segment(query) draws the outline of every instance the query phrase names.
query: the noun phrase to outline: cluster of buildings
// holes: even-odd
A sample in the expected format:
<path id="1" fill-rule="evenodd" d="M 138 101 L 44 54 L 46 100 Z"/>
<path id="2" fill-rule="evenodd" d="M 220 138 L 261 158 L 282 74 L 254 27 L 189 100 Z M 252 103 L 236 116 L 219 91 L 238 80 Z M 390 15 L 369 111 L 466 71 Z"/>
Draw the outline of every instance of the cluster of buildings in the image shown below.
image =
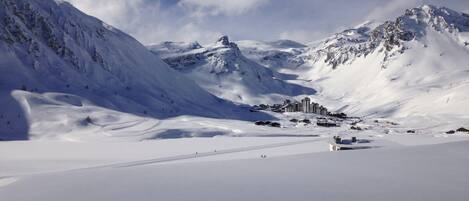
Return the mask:
<path id="1" fill-rule="evenodd" d="M 322 115 L 327 115 L 329 114 L 328 110 L 324 106 L 320 105 L 317 103 L 311 102 L 311 98 L 306 97 L 305 98 L 300 101 L 302 102 L 291 102 L 290 100 L 286 100 L 284 103 L 282 108 L 283 112 L 297 112 L 312 113 Z"/>

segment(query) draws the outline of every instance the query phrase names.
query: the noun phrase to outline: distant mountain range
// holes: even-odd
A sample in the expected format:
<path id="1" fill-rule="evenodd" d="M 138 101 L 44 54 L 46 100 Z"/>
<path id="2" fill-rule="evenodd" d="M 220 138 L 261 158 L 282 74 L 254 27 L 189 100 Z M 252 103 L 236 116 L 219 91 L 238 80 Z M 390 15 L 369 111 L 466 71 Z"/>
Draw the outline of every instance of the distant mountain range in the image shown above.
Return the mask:
<path id="1" fill-rule="evenodd" d="M 469 101 L 469 97 L 466 93 L 469 89 L 469 15 L 446 8 L 429 5 L 424 5 L 416 8 L 409 9 L 402 15 L 391 21 L 381 22 L 369 21 L 357 26 L 332 35 L 319 42 L 307 47 L 298 43 L 289 41 L 283 42 L 241 41 L 237 42 L 243 54 L 248 58 L 274 71 L 289 74 L 301 85 L 313 88 L 318 92 L 313 97 L 328 103 L 337 110 L 360 116 L 371 115 L 383 117 L 433 116 L 459 116 L 469 114 L 469 107 L 465 106 L 465 102 Z"/>
<path id="2" fill-rule="evenodd" d="M 150 50 L 160 57 L 173 68 L 181 72 L 207 90 L 217 96 L 222 98 L 241 103 L 256 104 L 262 102 L 282 101 L 287 96 L 295 96 L 305 94 L 315 94 L 314 90 L 298 85 L 289 83 L 278 78 L 282 76 L 274 73 L 274 71 L 247 58 L 241 51 L 236 43 L 229 41 L 228 36 L 221 36 L 215 43 L 207 45 L 203 47 L 196 42 L 188 43 L 165 42 L 157 45 L 147 46 Z M 291 45 L 295 47 L 303 47 L 302 45 L 291 41 L 282 41 L 275 46 L 282 46 Z"/>

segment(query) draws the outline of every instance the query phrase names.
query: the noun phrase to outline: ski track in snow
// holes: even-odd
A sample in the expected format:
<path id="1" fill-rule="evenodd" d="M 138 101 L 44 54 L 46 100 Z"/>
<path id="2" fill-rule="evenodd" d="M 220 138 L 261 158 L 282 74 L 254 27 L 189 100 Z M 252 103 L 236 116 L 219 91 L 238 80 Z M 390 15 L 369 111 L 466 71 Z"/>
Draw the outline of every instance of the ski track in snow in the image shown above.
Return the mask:
<path id="1" fill-rule="evenodd" d="M 0 188 L 4 186 L 10 185 L 11 184 L 17 181 L 19 179 L 16 177 L 0 177 Z"/>
<path id="2" fill-rule="evenodd" d="M 317 137 L 313 137 L 318 139 L 309 140 L 305 140 L 289 142 L 276 143 L 261 145 L 242 147 L 222 150 L 216 150 L 209 152 L 198 152 L 191 154 L 185 154 L 165 157 L 149 159 L 118 163 L 81 168 L 65 170 L 60 170 L 48 172 L 29 173 L 25 174 L 13 175 L 7 175 L 0 178 L 0 187 L 8 185 L 15 182 L 21 177 L 62 172 L 72 172 L 92 170 L 100 169 L 115 168 L 124 168 L 158 164 L 171 162 L 182 161 L 192 159 L 207 158 L 207 157 L 223 155 L 243 152 L 256 151 L 266 149 L 276 148 L 311 143 L 320 141 L 325 139 Z M 310 136 L 304 138 L 312 138 Z"/>
<path id="3" fill-rule="evenodd" d="M 95 169 L 112 168 L 122 168 L 140 166 L 156 164 L 170 162 L 186 160 L 188 159 L 201 158 L 220 155 L 252 151 L 274 148 L 289 146 L 310 143 L 319 141 L 324 139 L 315 139 L 313 140 L 306 140 L 291 142 L 282 143 L 278 143 L 263 145 L 245 147 L 237 148 L 222 150 L 215 150 L 212 152 L 204 152 L 191 154 L 187 154 L 167 157 L 143 160 L 128 162 L 99 166 L 69 170 L 67 171 L 79 171 Z"/>

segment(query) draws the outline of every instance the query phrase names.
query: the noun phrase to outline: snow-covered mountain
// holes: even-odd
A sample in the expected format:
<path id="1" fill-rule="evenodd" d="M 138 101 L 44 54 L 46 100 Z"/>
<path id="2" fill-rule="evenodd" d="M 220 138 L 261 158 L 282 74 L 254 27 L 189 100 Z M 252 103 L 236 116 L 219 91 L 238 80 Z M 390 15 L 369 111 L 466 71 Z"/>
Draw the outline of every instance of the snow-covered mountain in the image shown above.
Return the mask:
<path id="1" fill-rule="evenodd" d="M 259 119 L 259 114 L 244 115 L 243 109 L 218 97 L 241 103 L 255 104 L 281 102 L 285 97 L 311 95 L 314 100 L 322 103 L 332 110 L 342 111 L 352 115 L 375 115 L 385 117 L 408 117 L 439 118 L 438 122 L 468 118 L 469 84 L 469 15 L 444 8 L 426 5 L 408 10 L 395 20 L 383 23 L 369 22 L 333 35 L 311 47 L 287 40 L 271 42 L 243 41 L 232 43 L 225 35 L 212 44 L 166 42 L 145 47 L 131 37 L 97 19 L 84 14 L 66 2 L 51 0 L 0 0 L 0 139 L 21 139 L 66 136 L 69 132 L 78 135 L 128 136 L 127 128 L 133 129 L 130 133 L 140 139 L 146 139 L 163 132 L 160 120 L 183 115 L 237 119 Z"/>
<path id="2" fill-rule="evenodd" d="M 425 5 L 420 7 L 406 10 L 405 14 L 392 21 L 388 21 L 380 24 L 376 22 L 366 22 L 355 28 L 346 30 L 331 37 L 326 39 L 311 51 L 314 62 L 323 61 L 330 64 L 334 68 L 342 64 L 349 64 L 358 57 L 368 55 L 376 50 L 383 51 L 388 55 L 385 59 L 395 56 L 399 53 L 403 53 L 408 48 L 406 42 L 419 41 L 427 46 L 425 39 L 431 32 L 448 33 L 455 40 L 462 45 L 467 46 L 468 42 L 467 34 L 469 27 L 468 21 L 469 15 L 462 13 L 443 7 L 439 8 L 431 5 Z"/>
<path id="3" fill-rule="evenodd" d="M 358 27 L 344 31 L 326 39 L 316 47 L 301 56 L 308 59 L 305 66 L 310 71 L 303 76 L 307 79 L 313 79 L 321 95 L 338 101 L 345 111 L 362 115 L 371 114 L 378 114 L 382 116 L 400 116 L 398 117 L 435 115 L 441 118 L 448 116 L 457 116 L 462 117 L 469 114 L 469 107 L 465 106 L 469 99 L 469 32 L 469 15 L 446 8 L 426 5 L 420 7 L 406 10 L 405 14 L 392 21 L 388 21 L 382 24 L 372 23 L 366 23 Z"/>
<path id="4" fill-rule="evenodd" d="M 243 54 L 248 58 L 270 68 L 278 70 L 280 68 L 293 68 L 304 64 L 303 58 L 299 56 L 307 50 L 307 46 L 297 42 L 289 40 L 281 40 L 269 42 L 256 41 L 250 40 L 237 41 L 238 45 Z"/>
<path id="5" fill-rule="evenodd" d="M 183 42 L 175 42 L 167 41 L 162 43 L 156 44 L 148 45 L 148 48 L 152 50 L 152 52 L 160 56 L 161 57 L 167 57 L 171 56 L 175 54 L 180 54 L 188 52 L 192 50 L 199 49 L 203 47 L 197 42 L 189 42 L 191 43 Z"/>
<path id="6" fill-rule="evenodd" d="M 305 54 L 301 56 L 306 60 L 311 60 L 314 62 L 323 61 L 329 64 L 334 68 L 341 64 L 350 63 L 353 59 L 355 57 L 368 54 L 371 48 L 368 47 L 371 46 L 367 43 L 370 38 L 370 35 L 374 28 L 378 27 L 378 23 L 370 21 L 361 24 L 354 28 L 348 29 L 336 34 L 321 41 L 317 44 L 313 48 L 309 50 L 309 54 Z"/>
<path id="7" fill-rule="evenodd" d="M 165 118 L 183 114 L 192 114 L 200 116 L 234 118 L 231 105 L 212 95 L 184 76 L 172 69 L 133 38 L 93 17 L 87 16 L 67 2 L 52 0 L 0 0 L 0 114 L 0 139 L 26 139 L 32 136 L 38 137 L 45 133 L 67 133 L 84 128 L 83 124 L 96 123 L 101 121 L 118 122 L 120 118 L 116 113 L 122 112 L 158 118 Z"/>
<path id="8" fill-rule="evenodd" d="M 161 44 L 148 46 L 148 48 L 160 57 L 173 68 L 185 74 L 196 82 L 201 86 L 211 92 L 215 95 L 232 101 L 251 104 L 259 104 L 265 102 L 279 102 L 286 96 L 294 96 L 302 94 L 314 94 L 314 90 L 297 85 L 288 83 L 276 77 L 282 77 L 276 74 L 271 70 L 249 59 L 244 56 L 236 43 L 230 42 L 227 36 L 221 36 L 215 43 L 202 47 L 197 43 L 183 43 L 165 42 Z M 277 44 L 280 46 L 284 44 Z"/>

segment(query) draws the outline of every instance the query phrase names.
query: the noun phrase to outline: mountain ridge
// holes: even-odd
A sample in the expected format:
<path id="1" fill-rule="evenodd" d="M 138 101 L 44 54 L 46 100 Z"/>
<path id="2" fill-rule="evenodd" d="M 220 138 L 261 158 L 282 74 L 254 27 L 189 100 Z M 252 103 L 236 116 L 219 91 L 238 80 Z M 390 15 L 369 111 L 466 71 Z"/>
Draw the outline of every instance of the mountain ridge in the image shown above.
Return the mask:
<path id="1" fill-rule="evenodd" d="M 168 118 L 181 115 L 195 115 L 209 117 L 219 117 L 239 119 L 252 118 L 243 114 L 246 110 L 212 95 L 184 76 L 169 67 L 164 62 L 149 51 L 135 39 L 95 18 L 84 14 L 67 2 L 48 0 L 0 0 L 0 51 L 2 55 L 0 62 L 0 87 L 2 108 L 1 115 L 4 123 L 0 124 L 1 139 L 27 139 L 29 134 L 40 132 L 44 125 L 63 127 L 61 121 L 66 120 L 71 130 L 62 131 L 66 133 L 75 130 L 85 130 L 90 127 L 82 123 L 84 119 L 95 118 L 95 121 L 117 120 L 128 114 L 158 118 Z M 93 117 L 93 110 L 100 111 L 105 115 L 108 110 L 117 111 L 107 117 Z M 45 111 L 50 118 L 41 117 Z M 53 132 L 61 132 L 60 128 Z M 67 114 L 60 118 L 61 114 Z"/>
<path id="2" fill-rule="evenodd" d="M 287 83 L 282 80 L 277 78 L 277 74 L 273 71 L 245 57 L 236 43 L 229 40 L 228 36 L 222 36 L 213 43 L 200 48 L 171 51 L 166 50 L 175 48 L 168 47 L 163 43 L 159 45 L 148 46 L 148 48 L 157 55 L 161 56 L 166 63 L 173 68 L 185 74 L 203 87 L 217 96 L 236 102 L 252 104 L 257 104 L 260 102 L 278 102 L 287 97 L 304 94 L 314 94 L 315 91 L 298 85 Z"/>
<path id="3" fill-rule="evenodd" d="M 346 30 L 327 39 L 319 46 L 310 51 L 314 60 L 313 62 L 317 62 L 322 59 L 334 68 L 349 61 L 356 57 L 365 56 L 376 50 L 380 51 L 384 51 L 388 53 L 388 57 L 392 57 L 397 52 L 403 52 L 406 48 L 402 43 L 414 40 L 417 40 L 425 35 L 426 28 L 431 28 L 437 31 L 447 32 L 452 34 L 469 30 L 469 15 L 443 7 L 438 7 L 430 5 L 423 5 L 416 8 L 407 9 L 404 15 L 399 16 L 393 21 L 387 21 L 379 25 L 374 24 L 370 25 L 366 23 L 356 28 Z M 461 41 L 461 44 L 467 44 L 468 41 Z M 348 32 L 355 32 L 351 34 Z"/>
<path id="4" fill-rule="evenodd" d="M 469 99 L 464 91 L 467 90 L 469 54 L 468 42 L 469 15 L 441 7 L 425 5 L 420 7 L 408 9 L 404 14 L 393 21 L 387 21 L 373 29 L 362 26 L 339 33 L 327 39 L 320 45 L 301 56 L 309 59 L 302 69 L 308 71 L 302 78 L 312 80 L 318 88 L 319 94 L 342 102 L 342 106 L 347 106 L 347 112 L 362 115 L 374 114 L 384 117 L 398 117 L 433 116 L 431 117 L 461 115 L 469 113 L 463 103 Z"/>

